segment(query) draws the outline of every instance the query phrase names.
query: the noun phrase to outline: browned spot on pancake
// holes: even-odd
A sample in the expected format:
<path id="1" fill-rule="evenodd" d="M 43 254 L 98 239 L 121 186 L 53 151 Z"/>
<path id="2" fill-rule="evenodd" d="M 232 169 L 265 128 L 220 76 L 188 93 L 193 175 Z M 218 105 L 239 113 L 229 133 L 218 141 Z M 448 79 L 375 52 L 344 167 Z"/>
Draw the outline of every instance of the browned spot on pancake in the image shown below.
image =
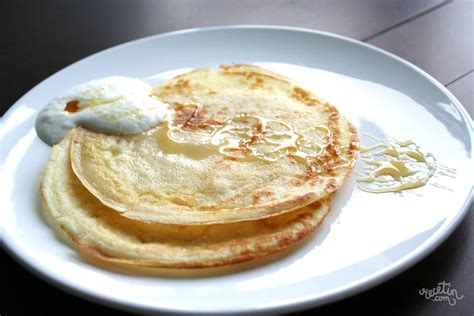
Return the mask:
<path id="1" fill-rule="evenodd" d="M 190 86 L 189 81 L 190 80 L 184 79 L 179 79 L 175 85 L 175 87 L 180 88 L 186 88 Z"/>
<path id="2" fill-rule="evenodd" d="M 229 248 L 230 252 L 238 254 L 237 257 L 242 259 L 238 261 L 241 261 L 249 260 L 255 257 L 254 250 L 251 249 L 251 245 L 249 245 L 248 241 L 244 239 L 240 239 L 238 240 L 237 240 L 229 246 Z M 229 261 L 230 264 L 233 261 Z"/>
<path id="3" fill-rule="evenodd" d="M 207 113 L 207 107 L 202 106 L 198 104 L 188 104 L 177 102 L 175 105 L 175 114 L 174 123 L 180 125 L 184 127 L 204 127 L 209 125 L 209 122 L 206 122 L 205 114 Z"/>
<path id="4" fill-rule="evenodd" d="M 350 143 L 348 149 L 348 153 L 353 157 L 355 157 L 356 156 L 358 151 L 359 151 L 359 138 L 357 130 L 354 125 L 353 125 L 350 123 L 348 123 L 350 133 L 351 133 Z"/>
<path id="5" fill-rule="evenodd" d="M 317 179 L 316 177 L 312 177 L 308 179 L 307 182 L 309 185 L 313 186 L 317 183 Z"/>
<path id="6" fill-rule="evenodd" d="M 270 243 L 273 241 L 271 237 L 270 236 L 262 235 L 263 236 L 258 236 L 256 239 L 256 245 L 257 251 L 263 250 L 265 244 Z M 286 243 L 287 238 L 286 234 L 281 240 L 282 241 L 285 243 Z M 279 240 L 278 242 L 280 242 Z"/>
<path id="7" fill-rule="evenodd" d="M 252 136 L 246 139 L 239 143 L 239 146 L 243 152 L 250 153 L 251 153 L 250 146 L 256 141 L 261 138 L 263 130 L 263 125 L 259 122 L 256 124 L 254 124 L 251 133 Z M 245 124 L 249 123 L 246 119 L 241 121 Z"/>
<path id="8" fill-rule="evenodd" d="M 260 78 L 255 78 L 255 82 L 250 85 L 250 89 L 252 89 L 263 88 L 264 86 L 264 81 Z"/>
<path id="9" fill-rule="evenodd" d="M 160 98 L 165 100 L 173 94 L 174 93 L 166 90 L 165 90 L 161 92 L 157 95 Z"/>
<path id="10" fill-rule="evenodd" d="M 314 166 L 306 166 L 306 167 L 302 173 L 296 175 L 291 179 L 291 183 L 297 186 L 300 186 L 306 184 L 310 179 L 317 178 L 317 175 L 314 170 L 315 170 Z"/>
<path id="11" fill-rule="evenodd" d="M 319 103 L 317 99 L 311 97 L 311 93 L 304 89 L 296 86 L 293 88 L 293 92 L 291 96 L 297 100 L 302 102 L 306 104 L 306 105 L 313 106 L 318 105 Z"/>
<path id="12" fill-rule="evenodd" d="M 217 91 L 209 90 L 208 93 L 208 95 L 214 95 L 218 93 Z"/>
<path id="13" fill-rule="evenodd" d="M 326 192 L 333 192 L 338 186 L 337 180 L 333 178 L 331 179 L 330 180 L 328 184 L 326 184 L 325 189 Z"/>
<path id="14" fill-rule="evenodd" d="M 272 196 L 273 194 L 273 192 L 267 191 L 258 191 L 254 193 L 253 192 L 252 199 L 253 204 L 255 204 L 259 203 L 262 198 Z"/>
<path id="15" fill-rule="evenodd" d="M 336 145 L 340 143 L 340 139 L 342 135 L 341 129 L 340 126 L 340 114 L 336 108 L 332 106 L 328 117 L 328 121 L 327 125 L 331 133 L 332 137 L 333 140 Z"/>
<path id="16" fill-rule="evenodd" d="M 352 141 L 351 142 L 349 145 L 349 149 L 351 153 L 352 152 L 356 150 L 358 150 L 359 147 L 358 144 Z"/>
<path id="17" fill-rule="evenodd" d="M 244 67 L 252 66 L 253 68 L 253 65 L 244 64 L 240 63 L 237 63 L 229 65 L 225 64 L 221 64 L 219 67 L 223 70 L 228 70 L 233 68 Z"/>
<path id="18" fill-rule="evenodd" d="M 342 153 L 340 152 L 342 133 L 340 125 L 340 114 L 335 107 L 329 103 L 325 104 L 329 112 L 327 126 L 331 133 L 331 140 L 327 145 L 322 155 L 316 158 L 316 162 L 318 166 L 323 167 L 328 174 L 332 176 L 336 174 L 334 167 L 338 165 L 342 160 L 341 157 Z"/>
<path id="19" fill-rule="evenodd" d="M 192 206 L 192 203 L 189 203 L 191 202 L 183 199 L 177 198 L 173 198 L 171 199 L 170 200 L 170 201 L 178 205 L 185 206 Z"/>
<path id="20" fill-rule="evenodd" d="M 242 238 L 244 239 L 238 239 L 237 238 L 236 243 L 242 250 L 241 254 L 250 254 L 251 252 L 252 244 L 248 239 Z"/>
<path id="21" fill-rule="evenodd" d="M 188 79 L 181 79 L 183 78 L 179 79 L 175 82 L 170 83 L 164 86 L 164 89 L 169 90 L 179 90 L 191 87 Z"/>
<path id="22" fill-rule="evenodd" d="M 312 203 L 308 206 L 312 207 L 310 208 L 319 209 L 317 208 L 321 207 L 321 201 L 317 200 L 319 201 L 316 201 Z"/>

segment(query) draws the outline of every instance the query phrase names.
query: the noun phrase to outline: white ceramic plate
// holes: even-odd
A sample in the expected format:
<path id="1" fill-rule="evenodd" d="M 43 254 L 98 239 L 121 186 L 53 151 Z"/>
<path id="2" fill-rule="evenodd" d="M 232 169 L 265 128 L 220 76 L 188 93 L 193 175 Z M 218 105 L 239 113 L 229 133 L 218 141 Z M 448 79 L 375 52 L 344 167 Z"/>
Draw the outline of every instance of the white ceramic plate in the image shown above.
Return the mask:
<path id="1" fill-rule="evenodd" d="M 4 245 L 20 262 L 47 279 L 69 290 L 98 301 L 140 311 L 208 312 L 249 312 L 294 310 L 327 303 L 353 294 L 378 284 L 411 266 L 437 247 L 457 226 L 467 211 L 470 202 L 473 174 L 472 123 L 462 106 L 445 88 L 424 72 L 397 57 L 365 44 L 335 35 L 295 28 L 239 26 L 187 30 L 142 39 L 106 50 L 71 65 L 39 84 L 18 101 L 5 115 L 0 126 L 1 152 L 1 218 Z M 50 152 L 50 148 L 39 140 L 35 132 L 34 123 L 38 110 L 51 98 L 68 87 L 95 78 L 113 75 L 122 75 L 147 79 L 151 83 L 168 78 L 188 68 L 217 65 L 232 62 L 256 63 L 294 78 L 341 108 L 359 127 L 363 143 L 367 143 L 366 132 L 379 136 L 387 135 L 401 140 L 412 139 L 436 157 L 441 164 L 458 169 L 456 178 L 440 177 L 437 181 L 451 190 L 442 189 L 429 185 L 417 190 L 415 194 L 372 194 L 359 191 L 352 177 L 337 194 L 332 211 L 322 226 L 299 247 L 261 260 L 227 267 L 190 271 L 158 271 L 156 276 L 137 276 L 106 270 L 81 260 L 73 250 L 58 240 L 39 215 L 38 186 L 40 171 Z"/>

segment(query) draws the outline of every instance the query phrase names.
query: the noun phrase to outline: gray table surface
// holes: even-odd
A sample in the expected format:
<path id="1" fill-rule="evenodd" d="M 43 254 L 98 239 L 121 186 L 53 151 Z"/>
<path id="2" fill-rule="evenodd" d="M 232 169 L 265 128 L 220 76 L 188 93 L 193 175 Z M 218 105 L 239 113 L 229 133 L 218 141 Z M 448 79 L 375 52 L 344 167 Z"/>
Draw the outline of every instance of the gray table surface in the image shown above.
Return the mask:
<path id="1" fill-rule="evenodd" d="M 0 115 L 4 113 L 15 101 L 39 82 L 71 63 L 100 50 L 134 39 L 180 29 L 208 26 L 238 24 L 262 24 L 295 26 L 331 32 L 351 37 L 385 49 L 413 63 L 430 74 L 449 89 L 474 117 L 474 47 L 474 2 L 470 0 L 393 0 L 389 1 L 369 0 L 285 0 L 239 1 L 199 0 L 153 1 L 149 0 L 47 1 L 25 1 L 3 1 L 0 5 L 0 25 L 3 33 L 0 51 Z M 472 204 L 468 215 L 452 235 L 436 250 L 422 261 L 390 281 L 356 296 L 325 306 L 306 311 L 306 313 L 336 314 L 349 313 L 372 313 L 394 315 L 474 315 L 474 241 L 473 234 L 474 214 Z M 61 291 L 34 276 L 17 264 L 2 249 L 0 256 L 2 267 L 2 287 L 8 286 L 9 291 L 0 300 L 0 315 L 25 314 L 33 303 L 38 315 L 63 314 L 73 311 L 82 314 L 96 312 L 108 315 L 127 314 L 120 311 L 92 303 Z M 453 307 L 444 302 L 433 302 L 420 297 L 418 289 L 434 287 L 440 281 L 450 282 L 465 297 Z M 16 304 L 19 297 L 30 304 Z"/>

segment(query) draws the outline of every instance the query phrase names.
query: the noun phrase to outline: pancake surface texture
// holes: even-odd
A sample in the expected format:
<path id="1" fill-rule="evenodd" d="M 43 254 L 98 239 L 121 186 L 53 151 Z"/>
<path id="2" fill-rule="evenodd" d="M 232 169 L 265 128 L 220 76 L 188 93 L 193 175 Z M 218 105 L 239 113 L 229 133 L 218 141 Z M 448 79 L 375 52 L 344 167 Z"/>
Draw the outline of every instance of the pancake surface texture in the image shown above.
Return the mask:
<path id="1" fill-rule="evenodd" d="M 83 186 L 72 170 L 70 162 L 71 132 L 58 144 L 53 147 L 52 154 L 43 171 L 40 190 L 44 208 L 45 216 L 60 234 L 69 238 L 82 252 L 106 262 L 122 264 L 129 266 L 143 266 L 184 268 L 214 266 L 238 262 L 269 254 L 282 249 L 295 243 L 311 233 L 322 221 L 329 211 L 329 198 L 321 200 L 298 210 L 269 218 L 246 222 L 212 225 L 170 225 L 154 223 L 147 223 L 126 218 L 104 205 Z"/>
<path id="2" fill-rule="evenodd" d="M 292 80 L 256 66 L 246 65 L 223 66 L 219 71 L 203 68 L 178 76 L 155 87 L 153 93 L 159 100 L 169 104 L 172 111 L 167 121 L 145 133 L 127 136 L 103 135 L 79 128 L 73 135 L 71 154 L 73 170 L 84 186 L 104 204 L 117 211 L 124 217 L 144 222 L 196 225 L 247 221 L 273 216 L 301 208 L 334 192 L 351 173 L 357 153 L 358 138 L 356 129 L 335 107 L 302 88 Z"/>

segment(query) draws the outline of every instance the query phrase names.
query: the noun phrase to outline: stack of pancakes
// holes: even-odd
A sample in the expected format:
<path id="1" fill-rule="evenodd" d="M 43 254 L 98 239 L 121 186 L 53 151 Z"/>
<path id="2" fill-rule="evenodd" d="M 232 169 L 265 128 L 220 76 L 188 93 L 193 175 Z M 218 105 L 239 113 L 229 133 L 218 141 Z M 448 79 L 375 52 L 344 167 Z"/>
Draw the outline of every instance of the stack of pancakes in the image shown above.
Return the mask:
<path id="1" fill-rule="evenodd" d="M 131 266 L 190 268 L 222 265 L 247 260 L 272 253 L 294 244 L 315 230 L 329 212 L 331 196 L 351 173 L 357 155 L 358 138 L 356 129 L 336 108 L 287 78 L 256 66 L 235 64 L 217 70 L 203 68 L 181 75 L 160 84 L 153 89 L 154 96 L 170 106 L 169 119 L 145 133 L 123 136 L 99 134 L 80 127 L 71 131 L 53 150 L 42 174 L 41 195 L 47 220 L 84 253 L 104 261 Z"/>

